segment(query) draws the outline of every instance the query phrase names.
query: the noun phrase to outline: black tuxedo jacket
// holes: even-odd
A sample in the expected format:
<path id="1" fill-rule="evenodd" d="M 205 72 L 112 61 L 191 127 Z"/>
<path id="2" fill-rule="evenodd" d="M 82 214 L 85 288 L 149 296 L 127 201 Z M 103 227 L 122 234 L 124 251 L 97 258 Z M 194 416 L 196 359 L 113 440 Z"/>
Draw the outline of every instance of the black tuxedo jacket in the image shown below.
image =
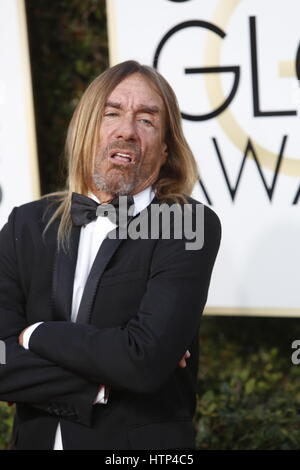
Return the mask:
<path id="1" fill-rule="evenodd" d="M 45 198 L 13 209 L 7 223 L 0 232 L 0 339 L 6 342 L 6 365 L 0 365 L 0 400 L 16 403 L 13 439 L 15 449 L 53 449 L 56 428 L 60 421 L 64 449 L 158 449 L 193 448 L 195 435 L 193 420 L 195 405 L 198 358 L 198 334 L 200 317 L 206 302 L 211 274 L 220 243 L 221 231 L 219 219 L 209 207 L 204 207 L 204 246 L 198 250 L 185 250 L 185 239 L 104 239 L 91 270 L 82 299 L 76 324 L 70 321 L 73 282 L 76 264 L 80 227 L 73 227 L 69 254 L 56 250 L 57 220 L 42 239 L 42 232 L 55 208 L 55 204 L 45 213 L 46 208 L 53 199 Z M 32 333 L 29 351 L 18 344 L 18 335 L 25 327 L 39 321 L 45 322 Z M 110 388 L 109 399 L 107 405 L 93 405 L 100 383 Z M 187 349 L 192 353 L 185 369 L 177 365 Z M 198 201 L 188 198 L 194 213 Z M 159 202 L 155 196 L 151 204 Z"/>

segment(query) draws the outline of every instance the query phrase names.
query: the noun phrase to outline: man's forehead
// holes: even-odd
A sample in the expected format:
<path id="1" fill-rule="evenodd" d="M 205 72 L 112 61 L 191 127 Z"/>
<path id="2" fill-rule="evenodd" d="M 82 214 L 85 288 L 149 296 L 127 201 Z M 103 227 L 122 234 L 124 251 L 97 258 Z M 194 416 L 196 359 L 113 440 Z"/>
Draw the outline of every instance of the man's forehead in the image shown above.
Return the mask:
<path id="1" fill-rule="evenodd" d="M 153 84 L 139 74 L 133 74 L 123 80 L 115 87 L 107 98 L 106 103 L 106 107 L 114 103 L 114 107 L 122 107 L 128 104 L 132 104 L 138 107 L 150 110 L 154 113 L 164 111 L 164 102 Z"/>

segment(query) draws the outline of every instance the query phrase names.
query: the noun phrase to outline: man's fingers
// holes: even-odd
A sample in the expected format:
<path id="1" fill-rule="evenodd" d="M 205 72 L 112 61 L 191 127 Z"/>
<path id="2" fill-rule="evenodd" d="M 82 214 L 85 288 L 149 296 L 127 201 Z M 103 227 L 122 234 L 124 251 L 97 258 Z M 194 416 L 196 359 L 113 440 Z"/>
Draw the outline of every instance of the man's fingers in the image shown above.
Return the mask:
<path id="1" fill-rule="evenodd" d="M 182 358 L 179 363 L 179 365 L 181 368 L 185 368 L 186 366 L 186 362 L 184 358 Z"/>
<path id="2" fill-rule="evenodd" d="M 180 360 L 179 365 L 181 368 L 185 368 L 187 364 L 186 363 L 186 359 L 188 359 L 191 355 L 189 351 L 187 350 L 182 359 Z"/>

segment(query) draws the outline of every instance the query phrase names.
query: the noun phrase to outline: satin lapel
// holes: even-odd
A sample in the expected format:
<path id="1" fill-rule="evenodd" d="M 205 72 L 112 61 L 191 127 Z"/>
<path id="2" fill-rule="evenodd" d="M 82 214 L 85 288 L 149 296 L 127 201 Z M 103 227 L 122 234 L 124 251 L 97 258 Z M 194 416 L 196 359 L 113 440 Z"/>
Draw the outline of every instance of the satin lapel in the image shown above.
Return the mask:
<path id="1" fill-rule="evenodd" d="M 80 304 L 77 317 L 76 322 L 81 323 L 89 323 L 92 307 L 96 292 L 99 281 L 108 263 L 115 252 L 121 243 L 123 239 L 115 239 L 105 238 L 102 243 L 99 249 L 89 274 L 84 290 Z"/>
<path id="2" fill-rule="evenodd" d="M 54 264 L 52 295 L 52 311 L 54 320 L 61 320 L 70 321 L 72 304 L 73 289 L 73 285 L 76 265 L 79 239 L 81 227 L 77 227 L 73 226 L 72 229 L 70 243 L 70 249 L 67 254 L 62 250 L 56 252 Z"/>

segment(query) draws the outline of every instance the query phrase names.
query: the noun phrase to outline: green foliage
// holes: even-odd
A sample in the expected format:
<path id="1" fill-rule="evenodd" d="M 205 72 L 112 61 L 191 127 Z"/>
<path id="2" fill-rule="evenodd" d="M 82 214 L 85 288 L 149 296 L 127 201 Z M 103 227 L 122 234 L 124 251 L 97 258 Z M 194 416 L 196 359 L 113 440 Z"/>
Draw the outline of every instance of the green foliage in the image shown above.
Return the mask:
<path id="1" fill-rule="evenodd" d="M 11 445 L 11 437 L 12 433 L 13 419 L 15 411 L 15 406 L 8 406 L 5 402 L 0 402 L 0 450 L 9 450 Z"/>
<path id="2" fill-rule="evenodd" d="M 42 194 L 55 190 L 64 184 L 65 176 L 62 165 L 65 139 L 68 125 L 73 111 L 87 85 L 108 66 L 108 55 L 105 0 L 61 0 L 56 2 L 51 0 L 26 0 L 26 5 L 30 50 L 38 149 Z"/>
<path id="3" fill-rule="evenodd" d="M 300 366 L 293 365 L 291 361 L 291 342 L 300 336 L 299 320 L 247 318 L 215 318 L 203 317 L 201 340 L 200 368 L 199 372 L 197 418 L 198 427 L 197 444 L 199 449 L 300 449 Z"/>

